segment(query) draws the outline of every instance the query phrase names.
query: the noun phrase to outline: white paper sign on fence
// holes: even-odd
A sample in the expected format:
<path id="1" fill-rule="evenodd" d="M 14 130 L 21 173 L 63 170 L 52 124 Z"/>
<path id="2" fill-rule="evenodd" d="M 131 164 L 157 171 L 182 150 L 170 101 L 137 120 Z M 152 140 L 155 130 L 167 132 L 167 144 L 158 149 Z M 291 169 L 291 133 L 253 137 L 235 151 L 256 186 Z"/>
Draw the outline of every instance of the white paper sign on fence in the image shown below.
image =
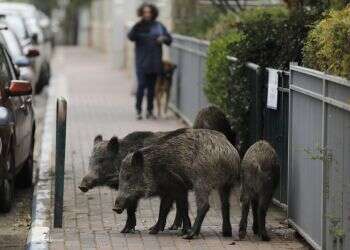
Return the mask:
<path id="1" fill-rule="evenodd" d="M 278 70 L 272 69 L 268 69 L 268 85 L 267 104 L 267 108 L 277 110 L 278 100 Z"/>

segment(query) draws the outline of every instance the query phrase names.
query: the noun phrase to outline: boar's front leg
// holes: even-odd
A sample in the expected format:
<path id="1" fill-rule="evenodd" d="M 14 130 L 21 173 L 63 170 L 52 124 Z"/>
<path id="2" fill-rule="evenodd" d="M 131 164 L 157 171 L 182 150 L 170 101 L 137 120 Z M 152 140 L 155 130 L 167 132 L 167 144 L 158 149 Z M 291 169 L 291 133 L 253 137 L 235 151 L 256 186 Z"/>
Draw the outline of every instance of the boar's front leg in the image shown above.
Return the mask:
<path id="1" fill-rule="evenodd" d="M 152 227 L 150 229 L 149 233 L 152 234 L 156 234 L 160 231 L 164 231 L 164 227 L 165 229 L 167 215 L 168 215 L 172 206 L 174 200 L 172 198 L 168 197 L 162 197 L 161 200 L 159 214 L 158 220 L 156 224 Z"/>
<path id="2" fill-rule="evenodd" d="M 137 202 L 134 202 L 130 204 L 130 205 L 127 209 L 127 219 L 126 224 L 121 233 L 133 233 L 135 232 L 136 220 L 136 216 Z"/>

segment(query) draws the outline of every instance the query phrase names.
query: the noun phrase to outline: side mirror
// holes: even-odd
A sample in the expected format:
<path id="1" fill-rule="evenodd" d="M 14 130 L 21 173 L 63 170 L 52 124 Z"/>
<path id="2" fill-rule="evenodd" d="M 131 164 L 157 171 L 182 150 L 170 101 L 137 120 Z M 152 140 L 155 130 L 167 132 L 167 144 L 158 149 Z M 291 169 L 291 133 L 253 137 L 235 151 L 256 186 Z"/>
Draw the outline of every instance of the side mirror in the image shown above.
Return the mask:
<path id="1" fill-rule="evenodd" d="M 25 56 L 29 58 L 31 58 L 38 57 L 40 54 L 39 50 L 35 48 L 28 48 L 25 52 Z"/>
<path id="2" fill-rule="evenodd" d="M 10 85 L 6 90 L 7 95 L 10 96 L 20 96 L 31 95 L 32 93 L 32 88 L 31 83 L 27 81 L 18 80 L 14 80 L 12 81 L 11 81 Z"/>
<path id="3" fill-rule="evenodd" d="M 19 67 L 27 67 L 31 65 L 31 64 L 30 60 L 26 57 L 24 56 L 20 56 L 22 57 L 19 57 L 14 60 L 14 64 Z"/>

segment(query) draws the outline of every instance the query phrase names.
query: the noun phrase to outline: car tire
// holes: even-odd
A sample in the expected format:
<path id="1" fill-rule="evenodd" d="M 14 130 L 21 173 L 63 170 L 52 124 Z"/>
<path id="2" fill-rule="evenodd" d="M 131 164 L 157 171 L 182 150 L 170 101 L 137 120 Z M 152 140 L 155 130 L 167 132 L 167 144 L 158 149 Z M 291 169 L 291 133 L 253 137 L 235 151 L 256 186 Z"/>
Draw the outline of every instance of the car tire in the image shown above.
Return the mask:
<path id="1" fill-rule="evenodd" d="M 16 186 L 20 187 L 21 188 L 28 188 L 32 186 L 33 182 L 32 183 L 33 177 L 33 151 L 34 147 L 32 146 L 30 154 L 22 168 L 16 177 Z"/>
<path id="2" fill-rule="evenodd" d="M 7 168 L 7 171 L 10 172 L 13 177 L 13 178 L 0 180 L 0 212 L 5 213 L 9 212 L 11 209 L 14 197 L 14 161 L 13 155 L 14 154 L 10 153 L 6 164 Z"/>
<path id="3" fill-rule="evenodd" d="M 49 85 L 51 76 L 51 68 L 49 63 L 47 62 L 45 62 L 42 66 L 40 72 L 39 79 L 37 85 L 39 86 L 38 91 L 39 94 L 45 86 Z"/>

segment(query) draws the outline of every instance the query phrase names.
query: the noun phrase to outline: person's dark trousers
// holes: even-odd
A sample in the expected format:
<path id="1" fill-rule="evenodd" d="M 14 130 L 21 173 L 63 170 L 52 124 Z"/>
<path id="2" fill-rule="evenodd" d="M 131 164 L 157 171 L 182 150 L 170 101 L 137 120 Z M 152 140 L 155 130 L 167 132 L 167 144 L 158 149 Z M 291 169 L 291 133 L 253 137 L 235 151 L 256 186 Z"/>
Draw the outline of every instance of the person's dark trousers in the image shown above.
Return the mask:
<path id="1" fill-rule="evenodd" d="M 149 73 L 137 72 L 138 84 L 136 98 L 136 109 L 139 115 L 140 114 L 142 113 L 142 104 L 145 90 L 147 90 L 147 111 L 150 113 L 154 112 L 153 111 L 153 107 L 155 91 L 155 87 L 157 79 L 158 74 L 154 73 Z"/>

